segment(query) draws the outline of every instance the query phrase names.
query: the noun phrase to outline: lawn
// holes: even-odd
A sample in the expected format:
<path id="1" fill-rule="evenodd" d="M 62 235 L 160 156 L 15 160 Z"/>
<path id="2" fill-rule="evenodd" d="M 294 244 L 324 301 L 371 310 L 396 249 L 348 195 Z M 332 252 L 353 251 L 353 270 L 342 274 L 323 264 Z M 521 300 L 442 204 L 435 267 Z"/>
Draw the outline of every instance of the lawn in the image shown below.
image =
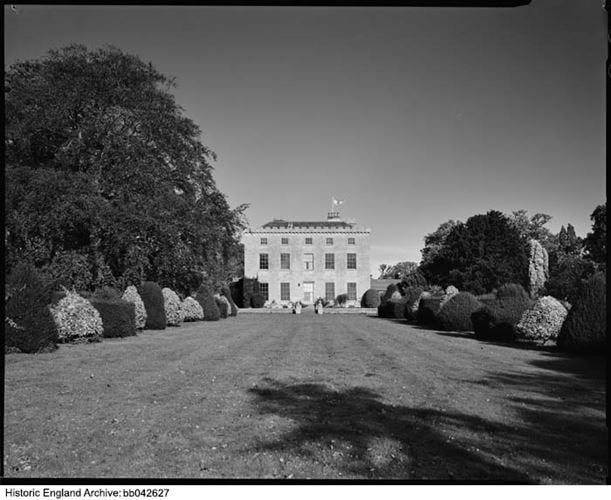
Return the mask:
<path id="1" fill-rule="evenodd" d="M 144 331 L 134 338 L 106 339 L 100 344 L 64 345 L 57 352 L 35 355 L 13 354 L 5 355 L 4 471 L 5 477 L 268 478 L 457 480 L 545 483 L 605 483 L 608 461 L 605 419 L 605 367 L 603 359 L 566 356 L 551 348 L 522 348 L 479 342 L 463 334 L 443 333 L 364 315 L 244 314 L 214 323 L 200 322 L 160 331 Z"/>

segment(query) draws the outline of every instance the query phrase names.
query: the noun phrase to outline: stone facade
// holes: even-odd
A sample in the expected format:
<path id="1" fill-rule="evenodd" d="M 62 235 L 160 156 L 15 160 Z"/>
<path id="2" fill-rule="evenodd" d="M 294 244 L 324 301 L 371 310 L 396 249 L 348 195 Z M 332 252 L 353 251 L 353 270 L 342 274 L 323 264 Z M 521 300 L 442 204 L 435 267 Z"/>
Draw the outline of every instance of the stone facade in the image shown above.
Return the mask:
<path id="1" fill-rule="evenodd" d="M 319 297 L 329 300 L 340 294 L 347 293 L 351 295 L 348 305 L 359 305 L 361 296 L 370 287 L 370 229 L 359 227 L 355 223 L 342 220 L 336 212 L 330 212 L 326 221 L 314 221 L 310 222 L 275 220 L 265 224 L 259 228 L 245 232 L 242 239 L 244 246 L 244 271 L 245 277 L 258 279 L 263 286 L 267 285 L 267 299 L 281 304 L 298 301 L 311 304 Z"/>

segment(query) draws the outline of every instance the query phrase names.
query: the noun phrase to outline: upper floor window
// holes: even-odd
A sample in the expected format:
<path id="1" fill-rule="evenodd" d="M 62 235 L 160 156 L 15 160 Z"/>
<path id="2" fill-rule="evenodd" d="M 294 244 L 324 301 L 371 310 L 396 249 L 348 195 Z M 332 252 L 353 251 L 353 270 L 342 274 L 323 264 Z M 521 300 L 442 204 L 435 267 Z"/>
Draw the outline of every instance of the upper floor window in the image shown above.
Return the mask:
<path id="1" fill-rule="evenodd" d="M 353 237 L 349 237 L 348 240 L 348 244 L 353 245 L 355 244 L 355 238 Z"/>
<path id="2" fill-rule="evenodd" d="M 304 270 L 309 271 L 313 270 L 314 256 L 312 253 L 307 253 L 309 254 L 304 254 Z"/>
<path id="3" fill-rule="evenodd" d="M 286 237 L 282 237 L 284 238 L 281 238 L 281 244 L 284 245 L 288 245 L 289 241 L 290 240 Z"/>
<path id="4" fill-rule="evenodd" d="M 312 238 L 310 237 L 306 237 L 305 240 L 305 244 L 307 245 L 311 245 L 312 243 Z"/>
<path id="5" fill-rule="evenodd" d="M 325 256 L 325 269 L 335 269 L 335 254 L 331 253 L 326 253 Z"/>
<path id="6" fill-rule="evenodd" d="M 326 245 L 333 245 L 334 241 L 333 242 L 333 238 L 326 238 Z"/>
<path id="7" fill-rule="evenodd" d="M 268 239 L 266 238 L 261 238 L 260 240 L 260 244 L 263 245 L 267 245 L 268 243 Z"/>
<path id="8" fill-rule="evenodd" d="M 288 253 L 283 253 L 280 255 L 281 259 L 281 269 L 290 269 L 290 254 Z"/>
<path id="9" fill-rule="evenodd" d="M 269 254 L 265 253 L 261 253 L 260 255 L 259 253 L 259 269 L 269 269 Z"/>
<path id="10" fill-rule="evenodd" d="M 347 268 L 350 269 L 355 269 L 357 268 L 357 264 L 356 253 L 348 253 L 347 256 Z"/>

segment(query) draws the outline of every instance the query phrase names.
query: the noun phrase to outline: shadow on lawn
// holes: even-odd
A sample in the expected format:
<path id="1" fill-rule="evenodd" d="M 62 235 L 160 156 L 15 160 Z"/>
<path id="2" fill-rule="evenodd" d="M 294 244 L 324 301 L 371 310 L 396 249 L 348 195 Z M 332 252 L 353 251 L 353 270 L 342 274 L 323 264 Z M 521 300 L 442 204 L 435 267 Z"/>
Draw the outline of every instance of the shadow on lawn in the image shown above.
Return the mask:
<path id="1" fill-rule="evenodd" d="M 262 442 L 254 447 L 257 451 L 285 452 L 324 464 L 349 475 L 367 478 L 389 478 L 444 481 L 456 479 L 480 482 L 486 481 L 528 483 L 534 481 L 521 471 L 503 465 L 489 456 L 496 448 L 495 436 L 500 435 L 526 442 L 537 436 L 518 436 L 513 428 L 473 416 L 427 408 L 414 408 L 384 404 L 380 400 L 381 396 L 366 388 L 352 388 L 336 391 L 322 384 L 307 383 L 289 384 L 267 378 L 258 386 L 248 391 L 257 397 L 254 402 L 261 414 L 271 414 L 290 419 L 298 426 L 277 440 Z M 460 432 L 466 429 L 472 434 L 487 436 L 488 441 L 449 437 L 456 431 Z"/>

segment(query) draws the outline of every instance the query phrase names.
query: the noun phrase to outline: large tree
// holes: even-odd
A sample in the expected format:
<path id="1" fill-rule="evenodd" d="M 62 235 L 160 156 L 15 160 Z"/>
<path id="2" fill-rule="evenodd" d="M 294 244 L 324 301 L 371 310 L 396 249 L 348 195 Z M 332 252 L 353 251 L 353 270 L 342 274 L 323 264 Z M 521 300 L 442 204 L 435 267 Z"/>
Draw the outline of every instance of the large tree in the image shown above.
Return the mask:
<path id="1" fill-rule="evenodd" d="M 586 236 L 585 241 L 586 255 L 588 259 L 599 265 L 604 270 L 606 266 L 606 202 L 605 204 L 597 206 L 591 215 L 591 219 L 593 223 L 591 232 Z"/>
<path id="2" fill-rule="evenodd" d="M 511 223 L 508 218 L 498 211 L 491 211 L 484 215 L 477 215 L 468 219 L 466 223 L 457 223 L 444 238 L 443 243 L 432 258 L 422 264 L 421 269 L 426 278 L 433 284 L 444 286 L 453 285 L 463 290 L 478 294 L 487 292 L 505 283 L 519 283 L 527 288 L 528 272 L 527 240 Z"/>
<path id="3" fill-rule="evenodd" d="M 90 51 L 82 46 L 74 46 L 51 51 L 42 59 L 15 63 L 5 74 L 6 247 L 8 265 L 25 258 L 43 267 L 52 266 L 59 256 L 72 252 L 86 256 L 94 280 L 109 272 L 128 281 L 144 278 L 187 292 L 204 279 L 215 283 L 230 278 L 235 269 L 229 269 L 226 263 L 235 261 L 239 232 L 244 226 L 244 204 L 232 210 L 212 177 L 214 153 L 201 143 L 199 127 L 183 114 L 170 91 L 174 82 L 137 57 L 112 47 Z"/>

